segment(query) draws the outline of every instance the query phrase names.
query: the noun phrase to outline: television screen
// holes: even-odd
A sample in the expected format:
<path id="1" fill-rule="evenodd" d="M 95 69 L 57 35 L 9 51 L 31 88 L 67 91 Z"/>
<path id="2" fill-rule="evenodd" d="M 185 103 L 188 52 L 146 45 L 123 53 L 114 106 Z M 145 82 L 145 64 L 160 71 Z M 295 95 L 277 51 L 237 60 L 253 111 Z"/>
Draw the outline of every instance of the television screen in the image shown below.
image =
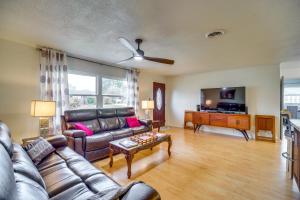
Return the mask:
<path id="1" fill-rule="evenodd" d="M 201 110 L 213 111 L 220 112 L 246 112 L 245 97 L 245 87 L 227 87 L 225 88 L 217 88 L 201 89 Z"/>

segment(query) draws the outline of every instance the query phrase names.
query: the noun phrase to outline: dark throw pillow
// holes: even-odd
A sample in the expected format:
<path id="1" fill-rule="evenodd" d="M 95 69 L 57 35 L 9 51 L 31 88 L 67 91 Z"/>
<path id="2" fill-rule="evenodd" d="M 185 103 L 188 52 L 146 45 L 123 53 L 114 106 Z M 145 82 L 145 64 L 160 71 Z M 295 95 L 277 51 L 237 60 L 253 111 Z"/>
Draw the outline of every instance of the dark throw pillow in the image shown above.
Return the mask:
<path id="1" fill-rule="evenodd" d="M 41 137 L 31 143 L 25 146 L 24 148 L 27 152 L 31 159 L 34 163 L 36 165 L 38 165 L 42 160 L 43 159 L 53 152 L 55 151 L 55 149 L 48 141 Z"/>

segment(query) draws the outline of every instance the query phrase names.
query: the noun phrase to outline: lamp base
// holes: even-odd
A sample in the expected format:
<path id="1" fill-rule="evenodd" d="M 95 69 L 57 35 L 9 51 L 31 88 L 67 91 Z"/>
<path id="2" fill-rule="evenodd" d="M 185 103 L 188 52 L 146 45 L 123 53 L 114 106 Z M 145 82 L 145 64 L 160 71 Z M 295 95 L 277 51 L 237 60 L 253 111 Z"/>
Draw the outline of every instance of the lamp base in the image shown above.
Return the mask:
<path id="1" fill-rule="evenodd" d="M 148 120 L 150 119 L 150 114 L 149 110 L 145 110 L 145 119 Z"/>
<path id="2" fill-rule="evenodd" d="M 39 122 L 39 126 L 40 136 L 46 138 L 48 136 L 49 132 L 49 119 L 47 118 L 40 118 Z"/>

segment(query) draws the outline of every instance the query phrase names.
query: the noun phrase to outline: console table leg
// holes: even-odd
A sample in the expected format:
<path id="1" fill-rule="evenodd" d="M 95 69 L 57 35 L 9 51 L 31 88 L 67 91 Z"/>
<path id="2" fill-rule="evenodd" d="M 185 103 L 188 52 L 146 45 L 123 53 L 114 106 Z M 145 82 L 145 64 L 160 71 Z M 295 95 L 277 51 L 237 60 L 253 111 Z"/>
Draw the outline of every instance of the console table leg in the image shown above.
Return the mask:
<path id="1" fill-rule="evenodd" d="M 110 159 L 109 166 L 112 167 L 113 163 L 113 149 L 110 144 L 109 149 L 109 155 Z"/>
<path id="2" fill-rule="evenodd" d="M 171 149 L 172 143 L 171 136 L 168 141 L 168 152 L 169 158 L 171 155 Z"/>
<path id="3" fill-rule="evenodd" d="M 128 171 L 127 172 L 128 179 L 130 179 L 131 175 L 131 168 L 132 160 L 134 156 L 133 154 L 127 154 L 126 153 L 125 158 L 127 162 Z"/>
<path id="4" fill-rule="evenodd" d="M 244 130 L 237 130 L 240 131 L 242 133 L 246 141 L 250 140 L 249 139 L 249 137 L 246 131 Z"/>

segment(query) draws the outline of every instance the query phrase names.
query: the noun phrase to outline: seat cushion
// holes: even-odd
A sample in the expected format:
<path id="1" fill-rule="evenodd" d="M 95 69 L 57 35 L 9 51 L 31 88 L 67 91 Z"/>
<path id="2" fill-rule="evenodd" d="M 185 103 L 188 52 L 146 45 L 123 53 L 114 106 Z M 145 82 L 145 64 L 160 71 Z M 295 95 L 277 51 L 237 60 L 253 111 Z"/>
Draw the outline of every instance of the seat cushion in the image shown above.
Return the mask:
<path id="1" fill-rule="evenodd" d="M 149 128 L 143 125 L 142 126 L 131 128 L 130 128 L 133 132 L 134 135 L 142 133 L 149 131 Z"/>
<path id="2" fill-rule="evenodd" d="M 21 174 L 17 173 L 15 173 L 15 177 L 17 193 L 18 198 L 15 199 L 21 199 L 40 200 L 48 200 L 48 195 L 46 191 L 40 184 L 29 178 Z"/>
<path id="3" fill-rule="evenodd" d="M 105 190 L 108 190 L 118 188 L 121 186 L 106 175 L 104 174 L 97 174 L 93 176 L 92 176 L 85 180 L 85 184 L 95 193 L 97 193 L 101 192 Z"/>
<path id="4" fill-rule="evenodd" d="M 105 133 L 99 133 L 92 136 L 86 137 L 86 151 L 91 151 L 103 148 L 108 147 L 108 143 L 113 140 L 113 136 L 109 133 L 107 132 L 103 132 Z"/>
<path id="5" fill-rule="evenodd" d="M 113 137 L 114 140 L 123 138 L 128 137 L 133 135 L 133 130 L 132 130 L 129 128 L 125 128 L 123 129 L 115 130 L 110 132 Z"/>
<path id="6" fill-rule="evenodd" d="M 55 196 L 52 197 L 51 200 L 84 200 L 89 199 L 92 195 L 93 197 L 94 193 L 90 191 L 88 187 L 83 183 L 80 183 L 60 193 Z"/>
<path id="7" fill-rule="evenodd" d="M 71 169 L 69 169 L 66 163 L 62 163 L 64 164 L 57 165 L 47 169 L 41 171 L 41 175 L 42 175 L 46 185 L 47 190 L 49 197 L 55 196 L 56 195 L 82 182 L 81 178 L 76 175 Z"/>
<path id="8" fill-rule="evenodd" d="M 52 154 L 48 156 L 48 157 L 43 160 L 42 161 L 37 167 L 39 171 L 41 171 L 50 167 L 64 163 L 66 162 L 59 156 L 55 153 L 52 153 Z"/>

